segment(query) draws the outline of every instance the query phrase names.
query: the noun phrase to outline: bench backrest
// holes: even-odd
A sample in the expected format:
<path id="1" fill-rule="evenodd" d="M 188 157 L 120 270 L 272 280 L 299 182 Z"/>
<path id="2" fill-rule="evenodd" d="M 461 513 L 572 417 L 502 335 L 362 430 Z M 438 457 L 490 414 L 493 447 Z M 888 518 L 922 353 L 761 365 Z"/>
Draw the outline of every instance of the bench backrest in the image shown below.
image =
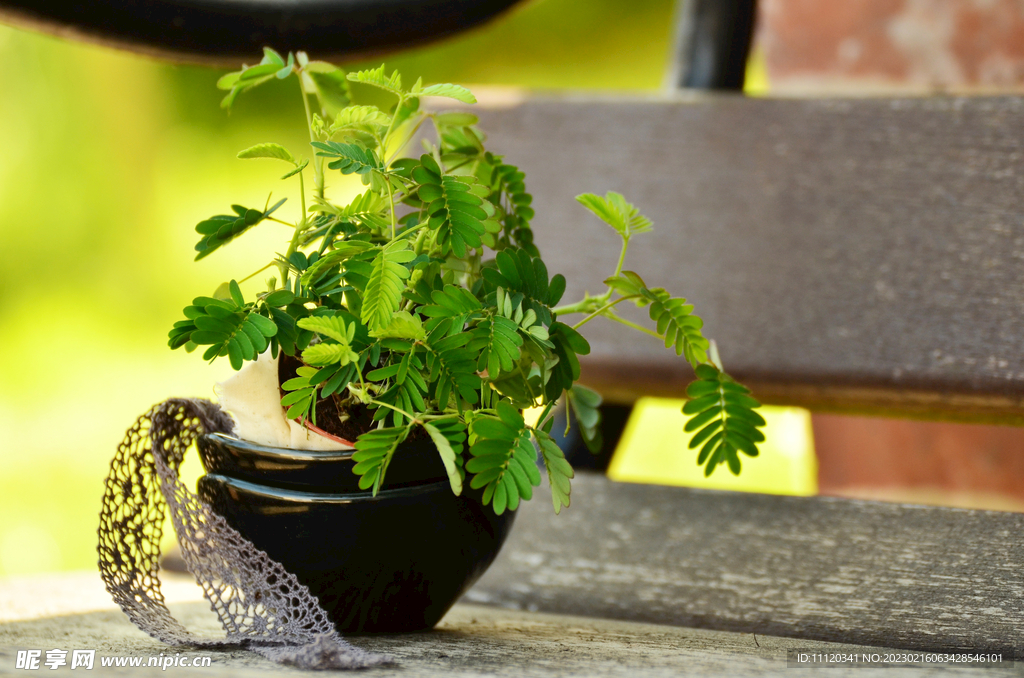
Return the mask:
<path id="1" fill-rule="evenodd" d="M 817 409 L 1024 424 L 1024 133 L 1024 98 L 967 98 L 772 100 L 705 94 L 675 101 L 536 99 L 508 108 L 482 112 L 482 127 L 490 133 L 489 146 L 525 171 L 538 216 L 533 227 L 550 269 L 570 279 L 566 299 L 603 291 L 602 279 L 613 271 L 618 251 L 617 236 L 573 201 L 579 192 L 621 191 L 655 222 L 655 232 L 636 237 L 625 266 L 642 272 L 648 283 L 689 298 L 706 321 L 706 335 L 719 341 L 725 366 L 767 402 L 797 404 Z M 686 363 L 659 345 L 613 323 L 593 322 L 587 327 L 594 353 L 585 362 L 584 379 L 613 399 L 628 400 L 642 394 L 680 395 L 692 375 Z"/>

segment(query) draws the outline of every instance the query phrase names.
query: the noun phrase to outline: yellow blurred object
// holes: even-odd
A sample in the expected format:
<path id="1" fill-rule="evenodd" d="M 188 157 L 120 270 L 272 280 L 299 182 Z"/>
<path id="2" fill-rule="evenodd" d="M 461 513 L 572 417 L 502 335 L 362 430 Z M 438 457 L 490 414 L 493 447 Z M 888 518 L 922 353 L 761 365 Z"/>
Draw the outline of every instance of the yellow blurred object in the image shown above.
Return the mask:
<path id="1" fill-rule="evenodd" d="M 770 84 L 768 74 L 767 62 L 763 46 L 755 44 L 748 59 L 745 73 L 744 92 L 747 96 L 767 96 L 770 91 Z"/>
<path id="2" fill-rule="evenodd" d="M 817 462 L 814 449 L 810 415 L 809 411 L 793 407 L 762 406 L 758 411 L 767 422 L 764 432 L 767 440 L 759 445 L 760 456 L 752 458 L 741 454 L 742 470 L 740 476 L 734 476 L 726 466 L 721 466 L 709 477 L 704 477 L 704 468 L 696 464 L 697 450 L 687 449 L 692 434 L 682 431 L 687 417 L 680 412 L 685 400 L 647 397 L 638 400 L 616 449 L 608 470 L 608 476 L 615 481 L 683 486 L 711 489 L 808 496 L 817 494 Z"/>

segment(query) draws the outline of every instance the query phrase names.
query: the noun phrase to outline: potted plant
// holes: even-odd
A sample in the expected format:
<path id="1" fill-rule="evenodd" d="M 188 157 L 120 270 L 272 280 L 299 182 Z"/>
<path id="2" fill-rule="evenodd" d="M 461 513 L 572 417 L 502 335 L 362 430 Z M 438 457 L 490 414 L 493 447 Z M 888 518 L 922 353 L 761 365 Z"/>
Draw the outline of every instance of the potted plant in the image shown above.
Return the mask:
<path id="1" fill-rule="evenodd" d="M 687 387 L 688 432 L 708 475 L 722 463 L 738 474 L 741 454 L 756 455 L 763 421 L 748 390 L 726 374 L 691 305 L 624 268 L 630 240 L 651 229 L 652 223 L 618 193 L 578 195 L 579 203 L 620 234 L 623 246 L 604 293 L 563 304 L 564 277 L 550 274 L 533 239 L 531 199 L 521 171 L 487 149 L 475 116 L 463 110 L 445 112 L 420 106 L 428 96 L 475 104 L 472 93 L 454 84 L 405 86 L 399 74 L 381 68 L 348 73 L 299 53 L 284 58 L 268 48 L 261 63 L 221 78 L 227 107 L 245 90 L 296 75 L 305 107 L 310 159 L 272 142 L 245 149 L 238 157 L 274 159 L 289 166 L 282 179 L 299 184 L 301 211 L 285 250 L 242 282 L 272 268 L 264 289 L 246 297 L 234 279 L 212 296 L 196 298 L 170 332 L 170 347 L 200 351 L 206 361 L 226 357 L 236 371 L 273 361 L 271 393 L 285 417 L 318 434 L 322 450 L 276 448 L 216 434 L 203 437 L 199 447 L 208 471 L 199 491 L 235 528 L 310 587 L 341 631 L 404 630 L 431 627 L 495 557 L 520 502 L 530 499 L 546 471 L 555 513 L 569 505 L 572 469 L 550 435 L 555 404 L 563 399 L 589 442 L 596 441 L 600 397 L 577 383 L 588 343 L 578 330 L 598 317 L 626 324 L 661 341 L 695 367 L 696 380 Z M 196 260 L 203 258 L 266 221 L 276 221 L 281 203 L 241 208 L 199 222 Z M 359 175 L 365 191 L 341 203 L 327 196 L 328 176 Z M 350 82 L 378 88 L 392 99 L 390 108 L 352 102 Z M 615 306 L 627 302 L 648 307 L 653 329 L 619 317 Z M 419 156 L 402 156 L 413 138 L 432 129 Z M 532 408 L 540 413 L 531 424 L 522 412 Z"/>

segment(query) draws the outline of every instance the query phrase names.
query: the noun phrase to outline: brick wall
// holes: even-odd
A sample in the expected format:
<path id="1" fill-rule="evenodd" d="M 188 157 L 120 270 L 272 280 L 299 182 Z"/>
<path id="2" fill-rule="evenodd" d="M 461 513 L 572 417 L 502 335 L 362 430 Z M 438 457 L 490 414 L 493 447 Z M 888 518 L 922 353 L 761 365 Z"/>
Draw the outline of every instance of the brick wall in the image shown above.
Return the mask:
<path id="1" fill-rule="evenodd" d="M 1024 3 L 1020 0 L 760 0 L 760 21 L 757 40 L 766 61 L 770 90 L 776 93 L 846 92 L 937 91 L 986 91 L 1024 88 Z"/>

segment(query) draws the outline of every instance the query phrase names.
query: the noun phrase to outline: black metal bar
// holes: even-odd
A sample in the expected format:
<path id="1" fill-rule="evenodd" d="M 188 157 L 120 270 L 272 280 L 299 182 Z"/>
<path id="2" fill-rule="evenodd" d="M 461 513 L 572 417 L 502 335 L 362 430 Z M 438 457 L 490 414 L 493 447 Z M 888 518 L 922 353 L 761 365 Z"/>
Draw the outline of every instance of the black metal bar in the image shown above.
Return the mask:
<path id="1" fill-rule="evenodd" d="M 679 75 L 679 86 L 687 88 L 743 91 L 746 66 L 750 50 L 756 18 L 756 0 L 685 0 L 686 5 L 683 15 L 684 28 L 680 46 L 681 71 Z"/>
<path id="2" fill-rule="evenodd" d="M 231 66 L 258 61 L 265 45 L 283 52 L 303 50 L 320 59 L 350 59 L 438 40 L 485 22 L 515 4 L 519 0 L 89 0 L 81 3 L 51 0 L 0 0 L 0 22 L 183 62 Z"/>

